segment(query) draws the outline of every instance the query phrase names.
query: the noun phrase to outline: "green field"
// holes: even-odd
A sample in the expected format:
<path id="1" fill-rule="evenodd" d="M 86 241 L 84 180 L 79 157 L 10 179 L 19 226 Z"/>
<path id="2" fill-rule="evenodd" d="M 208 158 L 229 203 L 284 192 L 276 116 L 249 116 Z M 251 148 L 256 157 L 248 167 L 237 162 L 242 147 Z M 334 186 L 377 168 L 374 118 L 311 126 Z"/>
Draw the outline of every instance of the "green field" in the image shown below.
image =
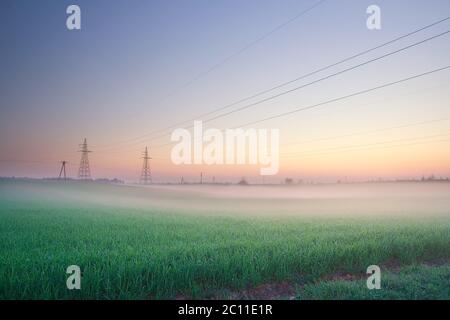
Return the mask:
<path id="1" fill-rule="evenodd" d="M 369 196 L 373 187 L 361 193 L 348 189 L 348 194 L 357 194 L 354 199 L 343 194 L 321 197 L 312 195 L 329 193 L 330 189 L 318 186 L 313 190 L 297 190 L 305 196 L 283 198 L 278 195 L 298 192 L 275 186 L 273 191 L 255 187 L 241 187 L 236 194 L 226 187 L 152 187 L 148 188 L 75 183 L 0 181 L 0 299 L 163 299 L 186 298 L 252 298 L 251 291 L 256 297 L 311 299 L 412 299 L 417 298 L 450 299 L 450 266 L 450 196 L 448 184 L 419 187 L 432 191 L 415 190 L 405 193 L 419 195 L 412 199 L 403 192 L 408 186 L 379 186 L 388 190 L 386 195 Z M 368 291 L 365 282 L 366 267 L 375 264 L 382 267 L 382 289 Z M 81 290 L 67 290 L 66 285 L 66 267 L 74 264 L 80 266 L 83 272 Z M 290 290 L 272 290 L 270 297 L 254 289 L 286 282 Z M 343 274 L 351 274 L 355 279 L 338 278 Z M 402 190 L 394 197 L 390 188 Z M 265 193 L 261 198 L 251 195 Z"/>

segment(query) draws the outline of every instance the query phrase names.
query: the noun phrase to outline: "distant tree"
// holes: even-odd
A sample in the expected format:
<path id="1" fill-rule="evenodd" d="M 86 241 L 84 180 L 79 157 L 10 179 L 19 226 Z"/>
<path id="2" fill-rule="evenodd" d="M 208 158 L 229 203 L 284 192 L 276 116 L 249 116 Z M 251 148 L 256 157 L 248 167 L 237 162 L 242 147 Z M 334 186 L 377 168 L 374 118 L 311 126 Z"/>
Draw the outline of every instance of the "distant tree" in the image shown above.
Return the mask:
<path id="1" fill-rule="evenodd" d="M 249 184 L 243 176 L 242 178 L 238 183 L 238 185 L 248 185 Z"/>

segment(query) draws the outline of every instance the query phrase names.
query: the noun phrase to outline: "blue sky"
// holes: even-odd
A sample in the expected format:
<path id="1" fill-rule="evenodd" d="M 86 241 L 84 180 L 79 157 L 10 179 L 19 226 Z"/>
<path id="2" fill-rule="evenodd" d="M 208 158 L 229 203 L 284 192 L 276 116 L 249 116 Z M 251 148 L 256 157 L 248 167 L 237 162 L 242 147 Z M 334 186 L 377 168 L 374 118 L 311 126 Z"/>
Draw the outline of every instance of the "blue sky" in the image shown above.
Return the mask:
<path id="1" fill-rule="evenodd" d="M 97 153 L 93 158 L 107 165 L 97 168 L 98 174 L 107 176 L 113 173 L 127 179 L 133 179 L 133 165 L 139 166 L 139 153 L 144 145 L 156 145 L 169 141 L 167 137 L 103 154 L 101 148 L 195 116 L 283 82 L 446 17 L 450 12 L 450 1 L 385 1 L 329 0 L 202 76 L 198 76 L 318 1 L 270 1 L 238 0 L 194 1 L 20 1 L 2 1 L 1 19 L 0 104 L 1 158 L 17 162 L 0 164 L 0 175 L 51 175 L 54 166 L 52 162 L 67 158 L 74 163 L 78 162 L 77 145 L 85 135 Z M 449 71 L 445 73 L 355 100 L 348 104 L 262 124 L 262 127 L 282 128 L 282 142 L 311 139 L 417 121 L 450 116 L 448 93 Z M 219 128 L 231 127 L 251 120 L 409 76 L 449 64 L 450 38 L 444 37 L 355 71 L 215 122 L 210 124 Z M 448 22 L 347 64 L 342 68 L 388 52 L 448 29 Z M 82 13 L 82 31 L 67 31 L 65 8 L 70 4 L 80 5 Z M 371 4 L 380 5 L 382 12 L 382 30 L 371 31 L 366 28 L 366 7 Z M 403 94 L 407 96 L 395 102 L 361 108 L 356 106 Z M 31 166 L 19 164 L 31 154 L 43 163 Z M 441 123 L 423 135 L 439 133 L 447 128 L 449 123 Z M 416 136 L 423 132 L 390 133 L 398 138 Z M 154 150 L 155 158 L 165 159 L 169 150 Z M 170 169 L 162 164 L 161 177 L 170 176 Z M 322 174 L 332 176 L 343 174 L 336 168 Z M 409 94 L 423 90 L 426 98 Z"/>

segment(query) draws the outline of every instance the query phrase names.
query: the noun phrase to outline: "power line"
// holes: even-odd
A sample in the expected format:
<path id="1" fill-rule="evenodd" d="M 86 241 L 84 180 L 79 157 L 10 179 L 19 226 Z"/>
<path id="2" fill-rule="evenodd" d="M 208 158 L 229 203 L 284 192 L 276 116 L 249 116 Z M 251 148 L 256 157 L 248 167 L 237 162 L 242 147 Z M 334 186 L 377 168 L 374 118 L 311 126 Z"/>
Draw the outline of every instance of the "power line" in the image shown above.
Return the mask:
<path id="1" fill-rule="evenodd" d="M 295 109 L 290 111 L 278 114 L 258 120 L 246 123 L 239 126 L 240 127 L 251 125 L 282 117 L 293 114 L 299 112 L 315 108 L 328 104 L 360 95 L 401 83 L 421 77 L 445 70 L 450 68 L 450 65 L 444 67 L 436 69 L 416 75 L 406 78 L 385 84 L 353 93 L 345 96 L 343 96 L 312 105 Z"/>
<path id="2" fill-rule="evenodd" d="M 408 81 L 428 75 L 448 69 L 450 65 L 440 68 L 436 69 L 426 72 L 385 84 L 367 89 L 343 96 L 315 104 L 304 107 L 297 108 L 293 110 L 286 112 L 274 115 L 264 118 L 236 126 L 234 128 L 244 127 L 250 125 L 252 125 L 282 117 L 303 111 L 315 108 L 353 97 L 368 93 L 374 91 Z M 167 146 L 173 144 L 173 141 L 168 143 L 162 144 L 155 147 L 155 148 L 159 148 Z"/>
<path id="3" fill-rule="evenodd" d="M 412 126 L 423 125 L 429 123 L 444 121 L 450 120 L 450 116 L 449 118 L 434 119 L 427 121 L 417 122 L 404 124 L 396 126 L 378 129 L 368 131 L 364 131 L 346 134 L 338 136 L 328 137 L 296 142 L 281 145 L 285 146 L 296 145 L 306 143 L 319 141 L 336 139 L 344 137 L 352 136 L 356 135 L 367 134 L 389 130 Z M 448 84 L 444 84 L 446 85 L 441 85 L 429 87 L 421 90 L 416 90 L 408 92 L 409 93 L 399 95 L 394 98 L 401 97 L 405 95 L 416 94 L 423 91 L 427 91 L 430 89 L 439 89 L 444 86 L 448 86 Z M 363 106 L 375 104 L 386 101 L 392 100 L 393 98 L 387 98 L 389 99 L 384 99 L 377 101 L 365 104 L 359 106 Z M 112 153 L 122 154 L 122 151 L 105 151 L 109 153 L 114 152 Z M 172 144 L 173 143 L 166 143 L 166 144 L 155 146 L 158 148 Z M 161 160 L 161 158 L 155 158 Z M 155 159 L 154 157 L 151 159 Z"/>
<path id="4" fill-rule="evenodd" d="M 3 163 L 20 163 L 31 164 L 48 165 L 50 164 L 55 165 L 53 164 L 58 163 L 58 161 L 54 161 L 48 160 L 50 161 L 29 160 L 11 159 L 0 159 L 0 162 Z M 76 166 L 76 165 L 66 162 L 66 166 Z"/>
<path id="5" fill-rule="evenodd" d="M 383 142 L 372 145 L 369 144 L 365 146 L 350 148 L 345 148 L 342 150 L 328 151 L 316 153 L 312 153 L 304 155 L 300 155 L 300 157 L 296 156 L 287 159 L 299 159 L 314 156 L 332 154 L 338 154 L 346 152 L 358 151 L 365 150 L 370 150 L 390 148 L 394 148 L 398 147 L 415 145 L 426 144 L 450 141 L 450 139 L 435 139 L 437 140 L 423 141 L 409 143 L 405 143 L 394 145 L 386 146 L 382 146 L 382 144 L 394 143 L 392 142 Z M 424 139 L 428 138 L 416 138 L 412 139 L 404 139 L 404 141 L 415 141 Z M 449 134 L 445 135 L 437 135 L 440 136 L 448 136 Z"/>
<path id="6" fill-rule="evenodd" d="M 384 43 L 358 53 L 341 60 L 320 68 L 308 73 L 288 81 L 282 83 L 265 90 L 258 92 L 257 93 L 246 97 L 234 102 L 205 113 L 197 115 L 197 116 L 191 119 L 179 122 L 161 129 L 156 130 L 149 133 L 114 144 L 113 145 L 121 144 L 137 140 L 141 140 L 152 135 L 163 132 L 190 122 L 229 108 L 236 105 L 270 92 L 308 77 L 344 63 L 366 54 L 391 44 L 427 29 L 449 20 L 450 16 L 430 24 Z M 159 136 L 148 138 L 152 140 L 165 136 L 167 134 L 157 135 Z M 425 41 L 432 40 L 430 39 L 426 39 Z"/>
<path id="7" fill-rule="evenodd" d="M 226 113 L 220 114 L 214 117 L 207 119 L 203 121 L 204 123 L 212 121 L 223 117 L 249 108 L 254 106 L 274 99 L 287 94 L 312 85 L 344 73 L 358 68 L 369 64 L 395 54 L 406 50 L 429 41 L 448 34 L 450 30 L 444 32 L 434 36 L 425 39 L 402 48 L 383 55 L 348 68 L 305 84 L 294 88 L 269 97 L 233 110 Z"/>
<path id="8" fill-rule="evenodd" d="M 192 79 L 187 82 L 183 85 L 174 90 L 166 96 L 163 100 L 171 96 L 182 89 L 186 88 L 196 81 L 210 73 L 233 58 L 241 54 L 255 45 L 267 38 L 274 33 L 280 30 L 291 23 L 305 15 L 317 7 L 322 4 L 328 0 L 320 0 L 311 6 L 303 10 L 288 20 L 277 26 L 265 34 L 249 43 L 237 51 L 214 65 L 205 71 L 200 73 Z M 123 141 L 124 143 L 129 141 L 133 141 L 140 138 L 167 130 L 185 123 L 189 121 L 183 121 L 182 123 L 178 123 L 161 129 L 156 130 L 144 135 L 127 140 Z M 245 100 L 239 101 L 242 102 L 251 98 L 246 98 Z M 221 108 L 217 110 L 212 112 L 213 113 L 219 111 Z M 234 103 L 228 106 L 232 106 L 238 103 Z M 212 114 L 209 112 L 203 116 L 210 114 Z"/>
<path id="9" fill-rule="evenodd" d="M 359 64 L 345 69 L 327 76 L 321 78 L 316 80 L 274 95 L 257 101 L 253 103 L 246 105 L 230 111 L 205 120 L 202 123 L 206 123 L 229 115 L 249 108 L 274 99 L 287 94 L 312 85 L 336 76 L 369 64 L 395 54 L 406 50 L 429 41 L 448 34 L 450 30 L 444 32 L 417 42 L 399 49 L 380 56 L 369 60 Z M 193 126 L 191 125 L 186 128 L 190 128 Z"/>
<path id="10" fill-rule="evenodd" d="M 335 136 L 331 136 L 323 138 L 312 139 L 308 140 L 300 141 L 284 144 L 281 146 L 287 147 L 291 146 L 295 146 L 309 143 L 314 142 L 326 141 L 333 140 L 350 137 L 375 133 L 393 130 L 398 129 L 407 128 L 426 125 L 427 124 L 439 122 L 449 121 L 450 117 L 444 117 L 446 118 L 441 118 L 415 122 L 406 123 L 394 126 L 386 127 L 372 130 L 360 131 L 341 135 Z"/>
<path id="11" fill-rule="evenodd" d="M 361 135 L 369 134 L 386 131 L 410 127 L 419 126 L 432 123 L 446 121 L 450 120 L 450 116 L 446 118 L 436 119 L 425 121 L 410 123 L 401 125 L 382 128 L 373 130 L 363 131 L 347 134 L 336 136 L 329 137 L 310 140 L 300 142 L 296 142 L 287 144 L 283 144 L 283 146 L 292 146 L 299 145 L 312 142 L 316 142 L 325 141 L 354 136 Z"/>
<path id="12" fill-rule="evenodd" d="M 431 139 L 441 137 L 446 137 L 450 135 L 450 133 L 444 134 L 439 134 L 420 137 L 408 138 L 398 139 L 379 142 L 372 143 L 368 144 L 363 144 L 346 146 L 342 146 L 327 148 L 322 148 L 322 149 L 306 151 L 298 153 L 283 153 L 279 155 L 290 155 L 296 157 L 299 155 L 305 155 L 303 154 L 309 155 L 326 154 L 331 151 L 340 150 L 346 150 L 351 151 L 355 148 L 357 149 L 367 147 L 375 146 L 400 142 L 404 142 L 422 140 Z"/>
<path id="13" fill-rule="evenodd" d="M 215 64 L 206 70 L 196 75 L 196 76 L 168 94 L 163 100 L 173 95 L 179 91 L 188 87 L 198 80 L 202 78 L 218 68 L 230 60 L 246 51 L 260 42 L 267 38 L 274 33 L 280 30 L 294 21 L 298 19 L 326 1 L 327 0 L 321 0 L 304 10 L 288 20 L 277 26 L 265 34 L 254 40 L 232 54 L 220 61 Z"/>

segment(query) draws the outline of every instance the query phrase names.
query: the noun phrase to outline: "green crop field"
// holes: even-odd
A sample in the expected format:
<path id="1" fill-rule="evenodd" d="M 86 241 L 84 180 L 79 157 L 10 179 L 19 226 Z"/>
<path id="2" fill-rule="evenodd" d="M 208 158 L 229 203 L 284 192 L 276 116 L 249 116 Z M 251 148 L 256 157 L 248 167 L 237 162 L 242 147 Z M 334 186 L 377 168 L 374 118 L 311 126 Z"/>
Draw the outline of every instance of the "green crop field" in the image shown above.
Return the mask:
<path id="1" fill-rule="evenodd" d="M 405 194 L 370 197 L 371 189 L 365 193 L 358 192 L 354 199 L 343 196 L 315 197 L 309 190 L 298 189 L 302 197 L 280 198 L 277 193 L 288 194 L 292 189 L 244 187 L 236 192 L 230 187 L 189 187 L 153 186 L 148 188 L 91 184 L 0 180 L 0 299 L 147 299 L 257 297 L 284 299 L 412 299 L 417 298 L 450 299 L 450 267 L 450 196 L 448 184 L 433 185 L 429 195 L 419 189 L 417 199 L 409 199 Z M 376 264 L 382 269 L 382 289 L 369 291 L 366 286 L 366 267 Z M 68 265 L 79 265 L 82 271 L 81 290 L 67 290 L 66 285 Z M 317 186 L 314 192 L 325 193 L 331 191 Z M 268 194 L 262 197 L 251 196 L 252 192 Z M 221 198 L 217 193 L 235 192 Z M 404 191 L 404 186 L 386 186 Z M 216 193 L 213 188 L 222 188 Z"/>

